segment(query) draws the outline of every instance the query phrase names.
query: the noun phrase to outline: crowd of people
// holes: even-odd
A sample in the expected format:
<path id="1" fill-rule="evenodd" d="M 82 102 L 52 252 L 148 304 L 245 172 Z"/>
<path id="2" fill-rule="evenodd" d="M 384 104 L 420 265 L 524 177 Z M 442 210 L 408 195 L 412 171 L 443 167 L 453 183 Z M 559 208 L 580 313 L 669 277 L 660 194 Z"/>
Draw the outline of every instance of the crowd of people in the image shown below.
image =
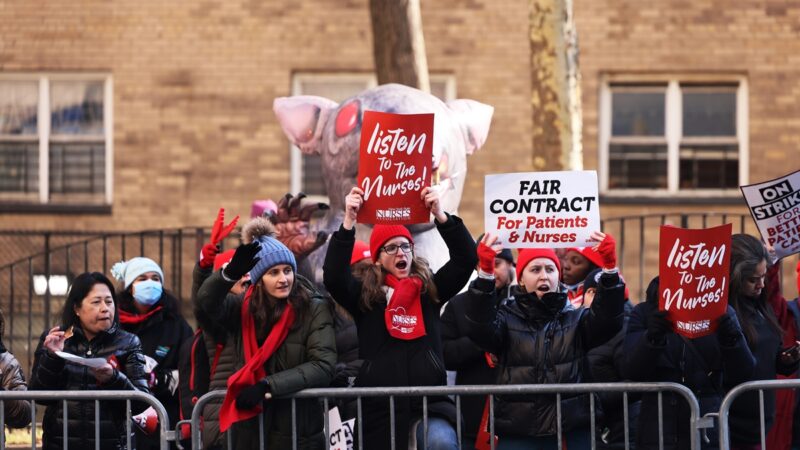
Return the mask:
<path id="1" fill-rule="evenodd" d="M 336 387 L 445 386 L 449 370 L 459 385 L 534 384 L 605 382 L 674 382 L 688 387 L 699 401 L 702 414 L 717 411 L 727 391 L 745 381 L 795 377 L 800 365 L 800 307 L 782 296 L 778 280 L 780 263 L 759 239 L 742 233 L 732 236 L 728 308 L 711 335 L 689 340 L 675 333 L 665 311 L 658 310 L 659 278 L 653 278 L 642 301 L 632 303 L 617 261 L 614 237 L 597 231 L 591 235 L 596 245 L 559 252 L 543 248 L 519 250 L 517 257 L 488 232 L 475 240 L 460 218 L 443 210 L 436 192 L 426 187 L 421 195 L 448 250 L 449 261 L 435 272 L 415 251 L 413 235 L 402 225 L 374 225 L 368 243 L 355 240 L 356 221 L 365 198 L 358 187 L 347 194 L 343 223 L 330 238 L 323 269 L 324 286 L 317 286 L 298 273 L 296 256 L 281 241 L 269 218 L 255 218 L 242 228 L 242 245 L 222 253 L 220 243 L 235 229 L 236 219 L 225 225 L 222 209 L 193 272 L 192 301 L 197 328 L 194 332 L 181 314 L 180 301 L 166 290 L 163 269 L 144 255 L 114 265 L 110 272 L 120 282 L 117 288 L 103 273 L 83 273 L 72 281 L 59 324 L 41 335 L 28 383 L 17 361 L 2 345 L 3 320 L 0 314 L 0 387 L 4 390 L 135 390 L 152 394 L 168 410 L 171 430 L 179 419 L 188 419 L 199 397 L 212 390 L 226 391 L 224 401 L 205 404 L 202 433 L 204 449 L 258 448 L 262 435 L 267 448 L 291 448 L 293 438 L 301 449 L 326 449 L 323 403 L 315 399 L 287 400 L 286 396 L 307 388 Z M 494 403 L 494 428 L 499 450 L 554 448 L 560 440 L 564 449 L 586 449 L 593 438 L 600 449 L 633 448 L 690 448 L 689 405 L 673 393 L 620 394 L 601 392 L 557 397 L 553 395 L 498 395 Z M 402 448 L 457 449 L 461 424 L 463 448 L 488 448 L 487 397 L 463 396 L 459 412 L 450 396 L 393 398 L 371 397 L 361 399 L 363 449 Z M 132 440 L 137 448 L 157 448 L 158 432 L 130 425 L 127 418 L 145 409 L 135 401 L 127 412 L 124 402 L 101 402 L 100 423 L 96 423 L 94 401 L 45 402 L 43 448 L 94 448 L 97 426 L 101 449 L 122 449 Z M 800 416 L 794 391 L 764 391 L 764 420 L 770 449 L 800 448 Z M 760 449 L 760 400 L 758 392 L 738 398 L 730 412 L 731 449 Z M 3 401 L 5 424 L 10 427 L 26 427 L 32 418 L 29 401 Z M 91 368 L 66 361 L 61 353 L 107 360 L 104 366 Z M 357 417 L 355 400 L 336 400 L 343 418 Z M 703 449 L 718 448 L 716 428 L 704 432 Z M 419 422 L 427 408 L 427 434 Z M 597 411 L 594 422 L 589 415 L 592 399 Z"/>

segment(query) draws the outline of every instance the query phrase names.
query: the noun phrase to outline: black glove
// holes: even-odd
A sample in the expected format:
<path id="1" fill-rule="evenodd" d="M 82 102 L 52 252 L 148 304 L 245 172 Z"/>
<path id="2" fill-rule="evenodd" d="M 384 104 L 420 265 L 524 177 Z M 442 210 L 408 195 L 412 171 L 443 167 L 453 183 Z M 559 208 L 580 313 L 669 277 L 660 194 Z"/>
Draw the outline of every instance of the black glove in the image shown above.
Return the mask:
<path id="1" fill-rule="evenodd" d="M 258 254 L 260 250 L 260 245 L 258 241 L 251 242 L 253 243 L 240 245 L 235 252 L 231 260 L 223 271 L 223 275 L 229 280 L 238 281 L 254 267 L 259 260 Z"/>
<path id="2" fill-rule="evenodd" d="M 728 314 L 725 314 L 720 317 L 717 329 L 717 337 L 720 344 L 724 347 L 731 347 L 735 346 L 742 335 L 742 330 L 737 318 Z"/>
<path id="3" fill-rule="evenodd" d="M 672 323 L 667 319 L 668 311 L 655 310 L 649 317 L 648 320 L 646 336 L 649 342 L 658 345 L 664 345 L 666 340 L 666 335 L 672 332 Z"/>
<path id="4" fill-rule="evenodd" d="M 266 379 L 262 379 L 256 383 L 256 384 L 243 389 L 236 398 L 236 405 L 237 409 L 246 410 L 252 409 L 265 400 L 265 396 L 269 391 L 269 385 Z"/>

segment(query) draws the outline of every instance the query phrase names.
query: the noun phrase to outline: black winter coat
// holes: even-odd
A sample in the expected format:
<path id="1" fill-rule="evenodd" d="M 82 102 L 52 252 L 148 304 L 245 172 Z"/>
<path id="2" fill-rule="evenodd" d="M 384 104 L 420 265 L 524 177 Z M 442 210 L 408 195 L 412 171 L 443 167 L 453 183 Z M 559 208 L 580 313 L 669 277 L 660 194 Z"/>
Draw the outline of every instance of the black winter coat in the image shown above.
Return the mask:
<path id="1" fill-rule="evenodd" d="M 498 370 L 489 366 L 485 356 L 486 352 L 468 336 L 468 320 L 466 316 L 467 298 L 467 293 L 463 292 L 452 298 L 445 306 L 441 315 L 444 362 L 447 370 L 456 371 L 455 385 L 490 385 L 495 383 Z M 461 409 L 464 422 L 464 429 L 465 443 L 471 445 L 476 439 L 486 400 L 486 396 L 461 396 Z M 498 302 L 498 307 L 506 298 L 504 294 L 509 291 L 505 288 L 494 297 Z"/>
<path id="2" fill-rule="evenodd" d="M 349 264 L 355 239 L 355 229 L 347 230 L 342 227 L 332 235 L 324 264 L 324 283 L 330 294 L 351 313 L 358 329 L 359 353 L 364 362 L 356 380 L 357 387 L 396 386 L 442 386 L 446 384 L 446 373 L 443 361 L 439 314 L 442 304 L 457 293 L 467 282 L 477 263 L 475 243 L 460 218 L 448 215 L 448 221 L 443 224 L 436 222 L 437 228 L 449 250 L 450 260 L 433 275 L 439 298 L 437 303 L 423 293 L 421 303 L 426 335 L 414 340 L 404 340 L 391 337 L 386 328 L 384 317 L 386 303 L 377 305 L 367 312 L 360 308 L 362 282 L 352 276 Z M 364 448 L 375 450 L 390 448 L 389 410 L 389 399 L 363 399 Z M 408 430 L 414 418 L 422 416 L 422 398 L 399 397 L 395 399 L 396 448 L 407 448 Z M 450 420 L 455 427 L 456 419 L 455 405 L 448 397 L 429 399 L 429 413 Z"/>
<path id="3" fill-rule="evenodd" d="M 156 383 L 151 390 L 153 395 L 164 405 L 170 418 L 171 429 L 180 417 L 178 395 L 170 390 L 169 384 L 174 377 L 172 372 L 178 370 L 178 361 L 181 344 L 193 334 L 191 327 L 179 313 L 177 309 L 177 301 L 174 297 L 170 299 L 165 299 L 170 293 L 164 293 L 161 300 L 152 307 L 164 305 L 164 309 L 160 310 L 143 322 L 136 324 L 130 324 L 120 323 L 122 329 L 139 337 L 143 353 L 153 359 L 158 363 L 154 371 Z M 120 308 L 124 309 L 129 312 L 135 312 L 134 307 L 123 300 L 127 295 L 121 294 Z M 149 444 L 157 447 L 155 442 Z"/>
<path id="4" fill-rule="evenodd" d="M 689 340 L 668 332 L 665 344 L 661 345 L 650 341 L 646 336 L 648 317 L 659 309 L 657 302 L 643 302 L 636 306 L 630 318 L 624 344 L 626 359 L 624 370 L 625 377 L 633 381 L 652 382 L 672 382 L 681 384 L 692 390 L 700 403 L 701 415 L 718 411 L 722 396 L 731 388 L 743 382 L 751 380 L 755 361 L 742 334 L 734 346 L 728 347 L 720 345 L 715 334 Z M 665 449 L 685 449 L 690 447 L 689 424 L 690 413 L 687 403 L 676 394 L 663 393 L 663 428 Z M 637 434 L 637 449 L 658 449 L 658 395 L 654 393 L 643 394 Z M 718 430 L 710 429 L 705 433 L 712 442 L 702 448 L 717 448 Z M 727 314 L 738 321 L 735 310 L 728 306 Z M 690 348 L 688 342 L 692 343 L 694 350 Z"/>
<path id="5" fill-rule="evenodd" d="M 791 375 L 797 370 L 797 366 L 788 366 L 781 364 L 779 356 L 782 349 L 782 337 L 769 324 L 767 319 L 759 312 L 745 302 L 764 301 L 753 299 L 740 302 L 740 310 L 736 312 L 741 316 L 747 315 L 756 332 L 757 341 L 748 345 L 755 359 L 755 366 L 752 379 L 757 380 L 775 380 L 777 372 L 783 375 Z M 729 416 L 731 439 L 732 444 L 754 445 L 760 443 L 760 431 L 761 425 L 759 399 L 758 391 L 744 392 L 732 405 Z M 775 418 L 775 390 L 764 390 L 764 406 L 765 429 L 768 433 Z"/>
<path id="6" fill-rule="evenodd" d="M 296 274 L 295 281 L 299 289 L 308 289 L 310 295 L 308 315 L 304 321 L 296 321 L 283 342 L 265 363 L 266 377 L 273 397 L 285 396 L 309 388 L 328 387 L 332 379 L 336 360 L 335 340 L 331 310 L 328 300 L 317 293 L 309 281 Z M 228 337 L 210 386 L 213 391 L 223 383 L 227 386 L 227 372 L 234 373 L 245 365 L 241 326 L 241 312 L 244 296 L 228 295 L 233 284 L 222 279 L 221 271 L 217 271 L 202 284 L 197 296 L 198 304 L 209 317 L 216 317 L 228 331 Z M 274 398 L 264 403 L 263 418 L 266 448 L 273 449 L 292 448 L 292 400 Z M 307 449 L 323 449 L 325 441 L 323 437 L 323 413 L 320 401 L 310 399 L 295 401 L 298 448 Z M 259 448 L 259 418 L 255 418 L 235 423 L 228 431 L 233 433 L 233 448 L 237 450 Z M 204 409 L 205 425 L 218 427 L 218 405 L 208 405 L 216 407 L 215 416 L 207 416 L 212 410 Z"/>
<path id="7" fill-rule="evenodd" d="M 147 393 L 148 389 L 141 346 L 137 337 L 120 329 L 115 323 L 108 331 L 99 334 L 89 343 L 78 325 L 73 327 L 73 336 L 64 342 L 64 351 L 78 356 L 107 358 L 115 356 L 120 365 L 109 383 L 99 385 L 87 367 L 69 363 L 45 349 L 42 344 L 49 331 L 43 332 L 36 350 L 30 383 L 31 390 L 99 391 L 106 390 L 137 390 Z M 68 448 L 95 448 L 95 414 L 94 401 L 69 401 L 67 405 L 68 421 Z M 104 450 L 114 450 L 126 448 L 126 401 L 110 402 L 100 402 L 100 448 Z M 47 406 L 43 421 L 43 448 L 47 450 L 59 450 L 63 448 L 63 402 L 56 401 Z M 135 415 L 145 407 L 134 401 L 132 405 Z"/>
<path id="8" fill-rule="evenodd" d="M 499 357 L 499 373 L 496 384 L 545 384 L 582 382 L 586 351 L 609 340 L 621 329 L 623 320 L 624 286 L 617 275 L 606 275 L 602 278 L 591 309 L 575 310 L 569 303 L 565 293 L 547 293 L 541 299 L 534 293 L 526 293 L 518 287 L 509 301 L 498 309 L 494 297 L 494 279 L 477 278 L 468 291 L 468 318 L 470 322 L 469 335 L 487 351 L 494 353 Z M 503 435 L 526 436 L 543 436 L 557 434 L 557 406 L 553 395 L 531 395 L 527 396 L 497 396 L 495 426 L 501 441 Z M 589 424 L 589 395 L 561 396 L 562 430 L 566 432 Z"/>

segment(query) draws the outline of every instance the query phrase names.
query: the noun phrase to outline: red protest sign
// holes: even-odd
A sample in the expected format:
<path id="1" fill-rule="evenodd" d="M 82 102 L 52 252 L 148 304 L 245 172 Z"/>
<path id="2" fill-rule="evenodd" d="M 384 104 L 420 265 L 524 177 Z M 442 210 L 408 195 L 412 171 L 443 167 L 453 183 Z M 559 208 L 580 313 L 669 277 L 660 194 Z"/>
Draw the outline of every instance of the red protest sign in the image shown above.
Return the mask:
<path id="1" fill-rule="evenodd" d="M 659 261 L 660 294 L 658 309 L 668 311 L 668 318 L 672 321 L 675 332 L 689 338 L 696 338 L 713 333 L 716 329 L 716 319 L 725 313 L 727 306 L 732 225 L 726 224 L 718 227 L 706 229 L 684 229 L 662 225 L 660 232 Z"/>
<path id="2" fill-rule="evenodd" d="M 365 111 L 363 117 L 359 162 L 358 185 L 364 192 L 364 203 L 358 213 L 358 222 L 377 224 L 402 224 L 427 223 L 430 219 L 430 212 L 421 197 L 421 191 L 430 184 L 432 159 L 434 114 L 405 115 L 370 111 Z"/>

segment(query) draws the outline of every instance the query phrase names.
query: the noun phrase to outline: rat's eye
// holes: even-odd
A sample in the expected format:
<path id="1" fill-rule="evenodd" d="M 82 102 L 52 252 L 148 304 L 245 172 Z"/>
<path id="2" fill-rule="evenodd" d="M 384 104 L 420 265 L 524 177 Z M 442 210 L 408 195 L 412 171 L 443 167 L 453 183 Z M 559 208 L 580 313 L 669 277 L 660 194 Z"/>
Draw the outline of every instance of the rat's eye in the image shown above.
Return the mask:
<path id="1" fill-rule="evenodd" d="M 335 124 L 335 132 L 337 137 L 343 137 L 357 128 L 360 123 L 360 102 L 357 100 L 352 100 L 343 106 L 338 112 Z"/>

